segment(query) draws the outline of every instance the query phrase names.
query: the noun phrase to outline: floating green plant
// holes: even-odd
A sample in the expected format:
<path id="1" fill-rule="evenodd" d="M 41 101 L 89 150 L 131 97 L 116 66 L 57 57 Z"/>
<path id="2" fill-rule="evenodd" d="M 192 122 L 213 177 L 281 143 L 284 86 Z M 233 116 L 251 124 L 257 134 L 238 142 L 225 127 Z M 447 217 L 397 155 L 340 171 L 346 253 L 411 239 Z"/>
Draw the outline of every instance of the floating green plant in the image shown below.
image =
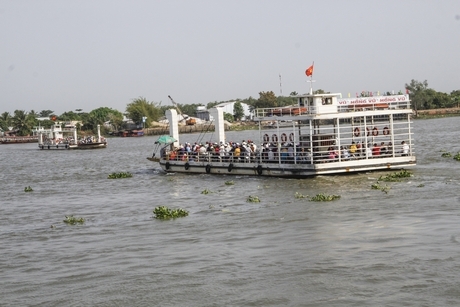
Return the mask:
<path id="1" fill-rule="evenodd" d="M 378 183 L 380 182 L 375 183 L 377 184 L 372 184 L 371 187 L 373 189 L 381 190 L 383 192 L 388 193 L 388 192 L 390 188 L 389 186 L 385 185 L 383 186 Z"/>
<path id="2" fill-rule="evenodd" d="M 422 184 L 420 184 L 416 187 L 424 187 L 426 185 Z"/>
<path id="3" fill-rule="evenodd" d="M 249 202 L 260 202 L 260 200 L 258 196 L 254 196 L 250 195 L 251 196 L 248 196 L 246 201 Z"/>
<path id="4" fill-rule="evenodd" d="M 315 196 L 310 198 L 310 201 L 332 201 L 338 199 L 340 199 L 340 196 L 338 195 L 327 195 L 320 193 Z"/>
<path id="5" fill-rule="evenodd" d="M 189 212 L 181 208 L 177 209 L 171 209 L 165 206 L 160 206 L 155 208 L 154 207 L 153 213 L 155 218 L 160 219 L 166 219 L 182 217 L 188 216 Z"/>
<path id="6" fill-rule="evenodd" d="M 300 193 L 296 192 L 295 194 L 295 198 L 300 199 L 307 198 L 308 196 L 309 195 L 304 195 Z"/>
<path id="7" fill-rule="evenodd" d="M 400 178 L 404 178 L 411 177 L 412 175 L 412 173 L 406 170 L 401 170 L 403 171 L 398 172 L 385 176 L 380 176 L 380 179 L 379 177 L 378 181 L 395 182 L 399 182 L 400 180 Z"/>
<path id="8" fill-rule="evenodd" d="M 225 184 L 226 185 L 234 185 L 234 181 L 232 180 L 228 180 L 230 181 L 226 181 Z"/>
<path id="9" fill-rule="evenodd" d="M 456 155 L 452 158 L 458 161 L 460 161 L 460 152 L 456 154 Z"/>
<path id="10" fill-rule="evenodd" d="M 212 193 L 210 190 L 206 189 L 202 191 L 201 194 L 208 194 Z"/>
<path id="11" fill-rule="evenodd" d="M 108 179 L 116 179 L 125 178 L 129 178 L 133 176 L 131 173 L 127 172 L 122 172 L 118 173 L 112 173 L 108 175 Z"/>
<path id="12" fill-rule="evenodd" d="M 31 192 L 34 190 L 29 186 L 28 186 L 24 188 L 24 192 Z"/>
<path id="13" fill-rule="evenodd" d="M 452 154 L 449 152 L 446 152 L 442 153 L 441 157 L 452 157 Z"/>
<path id="14" fill-rule="evenodd" d="M 72 215 L 68 216 L 65 216 L 64 222 L 71 225 L 80 224 L 82 224 L 86 221 L 82 218 L 77 218 Z"/>

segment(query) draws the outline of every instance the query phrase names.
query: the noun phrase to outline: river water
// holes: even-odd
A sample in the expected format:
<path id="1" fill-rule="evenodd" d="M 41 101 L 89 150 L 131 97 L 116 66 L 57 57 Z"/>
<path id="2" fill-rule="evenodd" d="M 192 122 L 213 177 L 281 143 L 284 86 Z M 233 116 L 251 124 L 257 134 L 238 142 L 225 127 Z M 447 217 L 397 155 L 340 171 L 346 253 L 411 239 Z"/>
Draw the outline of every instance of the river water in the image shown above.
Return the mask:
<path id="1" fill-rule="evenodd" d="M 92 151 L 40 151 L 35 144 L 1 145 L 0 198 L 0 306 L 460 306 L 460 202 L 459 194 L 460 162 L 441 156 L 441 149 L 456 154 L 460 149 L 457 132 L 458 117 L 415 121 L 414 128 L 418 165 L 411 170 L 414 176 L 391 184 L 388 193 L 370 188 L 384 172 L 327 176 L 305 179 L 288 179 L 175 174 L 163 175 L 158 165 L 145 159 L 152 154 L 155 137 L 109 139 L 109 148 Z M 153 218 L 152 210 L 159 205 L 186 209 L 191 213 L 188 217 L 164 221 Z M 321 193 L 339 195 L 341 199 L 329 202 L 316 202 L 294 197 L 296 193 L 311 196 Z M 256 131 L 228 132 L 227 140 L 259 139 Z M 62 222 L 67 214 L 85 218 L 85 224 L 72 226 Z M 112 172 L 132 172 L 133 178 L 112 180 L 106 178 Z M 199 134 L 185 135 L 183 141 L 195 141 Z M 249 195 L 259 197 L 260 203 L 246 202 Z M 26 186 L 33 187 L 33 192 L 23 192 Z M 235 185 L 225 185 L 227 180 L 234 180 Z M 212 193 L 201 194 L 206 189 Z"/>

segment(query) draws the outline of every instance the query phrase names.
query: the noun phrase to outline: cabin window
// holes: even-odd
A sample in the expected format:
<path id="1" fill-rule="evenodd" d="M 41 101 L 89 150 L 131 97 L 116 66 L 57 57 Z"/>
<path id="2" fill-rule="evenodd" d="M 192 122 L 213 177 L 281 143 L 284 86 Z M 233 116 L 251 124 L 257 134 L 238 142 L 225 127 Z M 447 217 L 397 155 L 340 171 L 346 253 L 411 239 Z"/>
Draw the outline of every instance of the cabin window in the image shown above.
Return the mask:
<path id="1" fill-rule="evenodd" d="M 303 98 L 299 98 L 299 106 L 304 106 L 305 104 L 305 102 Z"/>

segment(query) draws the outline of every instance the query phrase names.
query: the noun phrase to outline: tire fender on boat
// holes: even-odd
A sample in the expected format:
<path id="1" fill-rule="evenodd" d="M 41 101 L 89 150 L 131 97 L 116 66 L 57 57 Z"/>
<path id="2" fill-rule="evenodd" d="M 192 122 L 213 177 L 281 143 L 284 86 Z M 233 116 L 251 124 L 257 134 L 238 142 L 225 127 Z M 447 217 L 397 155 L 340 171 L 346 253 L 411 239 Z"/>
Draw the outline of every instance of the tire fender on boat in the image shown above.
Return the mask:
<path id="1" fill-rule="evenodd" d="M 48 149 L 50 149 L 50 145 L 48 145 Z"/>
<path id="2" fill-rule="evenodd" d="M 165 166 L 166 170 L 169 170 L 170 168 L 170 163 L 168 162 L 166 162 Z"/>
<path id="3" fill-rule="evenodd" d="M 231 172 L 233 168 L 234 164 L 233 166 L 233 163 L 230 163 L 228 166 L 228 172 Z"/>
<path id="4" fill-rule="evenodd" d="M 289 139 L 292 143 L 294 140 L 294 134 L 292 131 L 289 136 Z"/>
<path id="5" fill-rule="evenodd" d="M 208 175 L 211 171 L 211 165 L 209 164 L 207 164 L 205 168 L 206 169 L 206 173 L 208 173 Z"/>
<path id="6" fill-rule="evenodd" d="M 354 130 L 354 135 L 355 137 L 359 137 L 361 133 L 360 132 L 360 128 L 358 127 L 357 126 Z"/>
<path id="7" fill-rule="evenodd" d="M 262 175 L 263 170 L 262 165 L 258 165 L 257 168 L 257 173 L 258 175 Z"/>
<path id="8" fill-rule="evenodd" d="M 272 137 L 272 141 L 276 143 L 278 142 L 278 136 L 275 134 L 273 134 Z"/>
<path id="9" fill-rule="evenodd" d="M 187 161 L 184 166 L 185 170 L 189 170 L 190 166 L 190 165 Z"/>
<path id="10" fill-rule="evenodd" d="M 383 130 L 383 135 L 389 135 L 390 132 L 388 127 L 384 127 Z"/>
<path id="11" fill-rule="evenodd" d="M 268 134 L 264 134 L 263 138 L 264 142 L 269 142 L 270 138 Z"/>
<path id="12" fill-rule="evenodd" d="M 372 131 L 372 135 L 374 136 L 378 136 L 379 132 L 378 133 L 378 128 L 376 127 L 374 127 Z"/>
<path id="13" fill-rule="evenodd" d="M 280 137 L 282 142 L 286 142 L 287 140 L 287 135 L 284 133 L 282 133 L 281 136 L 282 137 Z"/>

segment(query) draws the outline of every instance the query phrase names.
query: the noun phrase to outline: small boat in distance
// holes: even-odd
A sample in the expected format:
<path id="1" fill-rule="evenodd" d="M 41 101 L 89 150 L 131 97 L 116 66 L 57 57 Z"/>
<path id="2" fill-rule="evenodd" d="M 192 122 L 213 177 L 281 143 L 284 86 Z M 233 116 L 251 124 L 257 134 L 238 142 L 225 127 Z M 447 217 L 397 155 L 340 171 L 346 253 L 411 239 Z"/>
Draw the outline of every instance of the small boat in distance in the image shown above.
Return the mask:
<path id="1" fill-rule="evenodd" d="M 100 125 L 97 126 L 98 136 L 86 136 L 79 139 L 77 137 L 77 127 L 68 124 L 63 127 L 61 123 L 57 123 L 52 125 L 50 129 L 46 129 L 42 127 L 34 127 L 33 133 L 38 136 L 38 145 L 39 149 L 57 150 L 62 149 L 98 149 L 107 147 L 107 140 L 100 135 Z"/>
<path id="2" fill-rule="evenodd" d="M 5 136 L 0 138 L 0 144 L 11 144 L 30 143 L 38 142 L 38 137 L 36 136 Z"/>
<path id="3" fill-rule="evenodd" d="M 148 160 L 157 161 L 164 172 L 207 174 L 246 175 L 302 178 L 319 175 L 394 169 L 402 169 L 416 165 L 415 147 L 412 123 L 412 112 L 409 95 L 396 95 L 367 97 L 343 98 L 340 93 L 310 94 L 296 95 L 297 105 L 285 108 L 263 108 L 255 110 L 254 119 L 259 125 L 259 141 L 241 140 L 227 140 L 225 136 L 223 114 L 223 110 L 217 107 L 209 110 L 215 120 L 215 131 L 208 142 L 194 146 L 179 143 L 178 117 L 175 109 L 165 111 L 170 123 L 170 142 L 163 145 L 159 156 L 154 155 Z"/>

